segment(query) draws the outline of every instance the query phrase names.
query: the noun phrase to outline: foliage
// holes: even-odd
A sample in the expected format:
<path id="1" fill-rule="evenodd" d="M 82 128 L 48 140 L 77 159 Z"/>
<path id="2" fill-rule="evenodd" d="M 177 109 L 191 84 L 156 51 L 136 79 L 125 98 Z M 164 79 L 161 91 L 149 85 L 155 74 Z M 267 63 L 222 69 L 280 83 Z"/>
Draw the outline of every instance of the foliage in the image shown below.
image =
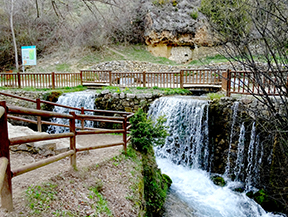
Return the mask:
<path id="1" fill-rule="evenodd" d="M 14 29 L 18 46 L 18 54 L 21 55 L 21 46 L 28 45 L 36 45 L 38 57 L 41 57 L 46 54 L 50 54 L 61 49 L 74 47 L 78 46 L 82 49 L 89 48 L 97 50 L 108 44 L 123 43 L 132 43 L 144 41 L 142 37 L 143 30 L 143 14 L 139 12 L 139 2 L 130 0 L 121 0 L 112 3 L 105 1 L 84 1 L 72 0 L 67 4 L 60 0 L 47 1 L 43 0 L 18 0 L 14 5 L 14 11 L 13 15 L 14 21 Z M 9 20 L 10 16 L 11 0 L 0 0 L 0 17 L 1 21 L 0 28 L 1 33 L 0 38 L 0 69 L 9 69 L 13 67 L 13 61 L 15 56 L 13 49 L 12 37 Z M 65 69 L 70 66 L 60 65 L 60 70 Z"/>
<path id="2" fill-rule="evenodd" d="M 222 55 L 230 59 L 232 64 L 236 62 L 237 66 L 233 65 L 234 70 L 240 66 L 245 70 L 250 71 L 249 78 L 249 84 L 242 83 L 244 91 L 255 97 L 259 104 L 264 105 L 266 113 L 256 109 L 252 115 L 257 118 L 258 124 L 258 131 L 273 138 L 269 141 L 265 142 L 265 147 L 273 147 L 273 157 L 270 168 L 261 168 L 267 180 L 269 179 L 265 186 L 265 191 L 281 205 L 280 211 L 288 213 L 287 179 L 288 171 L 288 137 L 287 133 L 288 129 L 288 100 L 287 96 L 288 90 L 287 80 L 288 60 L 287 44 L 288 34 L 288 13 L 287 15 L 288 6 L 286 1 L 274 0 L 267 1 L 261 0 L 240 0 L 242 1 L 215 0 L 211 1 L 203 0 L 201 11 L 208 16 L 211 25 L 223 43 L 223 49 L 220 51 Z M 257 90 L 251 88 L 253 83 Z M 260 194 L 259 200 L 263 199 Z M 271 95 L 274 91 L 277 94 Z M 246 112 L 251 114 L 251 110 Z"/>
<path id="3" fill-rule="evenodd" d="M 157 5 L 160 6 L 158 5 L 163 5 L 170 2 L 168 1 L 170 0 L 153 0 L 153 2 L 152 3 L 157 6 Z"/>
<path id="4" fill-rule="evenodd" d="M 82 85 L 79 85 L 75 87 L 71 87 L 57 88 L 53 89 L 52 92 L 55 91 L 64 93 L 73 92 L 82 91 L 87 90 L 87 87 L 83 87 Z M 27 91 L 51 91 L 51 88 L 36 88 L 30 87 L 27 87 L 23 88 L 17 88 L 17 90 L 22 91 L 20 90 Z M 8 90 L 10 89 L 11 91 L 11 88 L 5 87 L 0 87 L 0 90 Z"/>
<path id="5" fill-rule="evenodd" d="M 92 199 L 96 199 L 97 201 L 96 210 L 95 214 L 99 215 L 104 214 L 106 214 L 108 216 L 113 216 L 111 211 L 108 206 L 107 201 L 106 201 L 101 193 L 99 193 L 99 186 L 94 186 L 89 188 L 90 192 L 88 198 Z"/>
<path id="6" fill-rule="evenodd" d="M 225 41 L 235 41 L 239 40 L 242 36 L 244 34 L 251 29 L 251 20 L 248 14 L 248 10 L 249 8 L 248 4 L 248 0 L 231 1 L 229 0 L 201 0 L 201 6 L 200 11 L 204 14 L 209 18 L 210 22 L 223 37 Z"/>
<path id="7" fill-rule="evenodd" d="M 132 124 L 131 133 L 131 141 L 133 148 L 134 148 L 142 153 L 147 153 L 153 150 L 153 145 L 158 145 L 163 144 L 167 135 L 166 127 L 162 124 L 167 120 L 162 116 L 158 119 L 156 123 L 153 122 L 151 118 L 147 118 L 147 114 L 141 109 L 139 109 L 130 120 L 131 126 Z"/>
<path id="8" fill-rule="evenodd" d="M 190 15 L 192 19 L 197 20 L 198 16 L 199 16 L 198 11 L 194 11 L 190 13 Z"/>
<path id="9" fill-rule="evenodd" d="M 160 88 L 156 86 L 152 87 L 154 88 L 140 87 L 136 87 L 124 88 L 113 86 L 104 86 L 106 87 L 102 87 L 102 90 L 108 90 L 112 93 L 136 93 L 134 94 L 141 93 L 157 93 L 165 95 L 173 95 L 177 94 L 182 95 L 188 95 L 192 93 L 190 91 L 186 89 L 176 88 Z M 99 93 L 103 92 L 100 90 L 99 90 L 96 91 Z"/>
<path id="10" fill-rule="evenodd" d="M 54 189 L 58 186 L 50 183 L 48 183 L 41 186 L 30 186 L 26 191 L 26 196 L 29 203 L 28 205 L 33 212 L 35 213 L 39 213 L 48 209 L 49 209 L 49 205 L 57 196 L 57 191 Z"/>
<path id="11" fill-rule="evenodd" d="M 221 100 L 219 99 L 223 97 L 226 95 L 219 93 L 208 93 L 207 96 L 210 100 L 215 100 L 213 99 Z"/>
<path id="12" fill-rule="evenodd" d="M 130 122 L 132 126 L 131 131 L 131 139 L 132 147 L 138 150 L 142 153 L 142 159 L 144 182 L 144 195 L 146 203 L 146 216 L 161 216 L 163 210 L 162 208 L 166 199 L 167 191 L 173 181 L 166 174 L 161 174 L 161 170 L 157 166 L 154 154 L 153 148 L 153 144 L 158 145 L 163 144 L 167 133 L 163 123 L 165 121 L 163 117 L 160 117 L 157 121 L 157 123 L 153 123 L 153 121 L 149 118 L 147 118 L 147 114 L 143 112 L 140 108 L 131 119 Z"/>
<path id="13" fill-rule="evenodd" d="M 212 175 L 210 179 L 213 181 L 214 184 L 220 186 L 220 187 L 224 187 L 226 184 L 226 183 L 223 177 L 216 175 L 213 176 Z"/>

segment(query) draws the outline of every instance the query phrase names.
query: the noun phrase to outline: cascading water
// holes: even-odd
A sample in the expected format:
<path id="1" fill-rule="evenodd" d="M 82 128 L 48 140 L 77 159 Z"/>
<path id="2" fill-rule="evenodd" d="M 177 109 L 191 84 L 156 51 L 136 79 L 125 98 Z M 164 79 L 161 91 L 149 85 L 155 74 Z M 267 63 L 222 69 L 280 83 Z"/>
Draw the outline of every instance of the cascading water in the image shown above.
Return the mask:
<path id="1" fill-rule="evenodd" d="M 165 144 L 161 147 L 156 147 L 155 152 L 158 165 L 164 173 L 170 176 L 173 182 L 170 190 L 195 211 L 187 216 L 208 217 L 240 217 L 277 216 L 281 216 L 265 212 L 257 203 L 249 198 L 243 193 L 235 192 L 230 189 L 238 184 L 228 180 L 226 187 L 221 187 L 214 185 L 210 178 L 208 171 L 212 154 L 209 146 L 208 127 L 208 102 L 203 100 L 197 100 L 190 97 L 164 97 L 155 101 L 151 106 L 148 113 L 154 120 L 161 115 L 165 115 L 167 119 L 166 124 L 169 128 L 169 135 L 166 140 Z M 240 156 L 243 151 L 245 128 L 243 123 L 242 132 L 242 136 L 238 143 L 243 145 L 238 150 Z M 242 171 L 243 167 L 237 169 Z"/>
<path id="2" fill-rule="evenodd" d="M 223 174 L 227 177 L 230 172 L 230 158 L 232 142 L 234 133 L 234 126 L 236 121 L 238 108 L 239 106 L 239 102 L 235 102 L 232 107 L 233 112 L 232 121 L 231 131 L 230 135 L 229 146 L 227 159 L 227 163 L 225 169 L 225 173 Z"/>
<path id="3" fill-rule="evenodd" d="M 203 100 L 190 100 L 184 97 L 173 98 L 167 97 L 156 101 L 152 104 L 148 114 L 150 116 L 155 120 L 160 116 L 164 114 L 167 119 L 166 125 L 170 127 L 168 131 L 169 135 L 166 139 L 166 144 L 162 147 L 158 147 L 156 153 L 159 156 L 171 159 L 175 164 L 179 164 L 196 168 L 208 169 L 209 165 L 209 152 L 208 121 L 208 102 Z M 178 106 L 171 106 L 176 105 Z"/>
<path id="4" fill-rule="evenodd" d="M 242 180 L 241 179 L 241 177 L 240 177 L 243 171 L 242 171 L 244 167 L 244 161 L 243 163 L 244 157 L 245 143 L 245 127 L 243 122 L 240 129 L 240 133 L 238 143 L 237 154 L 236 165 L 234 169 L 235 176 L 235 180 L 238 181 Z"/>
<path id="5" fill-rule="evenodd" d="M 94 109 L 95 101 L 95 93 L 87 91 L 80 91 L 82 92 L 67 93 L 60 96 L 57 102 L 58 104 L 65 105 L 67 106 L 80 108 L 83 107 L 86 109 Z M 70 128 L 66 128 L 57 126 L 50 125 L 47 131 L 49 133 L 59 133 L 68 132 Z M 68 114 L 71 111 L 75 111 L 76 114 L 80 114 L 80 111 L 71 110 L 66 108 L 55 106 L 53 110 L 55 112 L 60 113 L 64 113 Z M 67 119 L 53 118 L 52 121 L 54 123 L 69 125 L 69 120 Z M 93 122 L 91 121 L 85 121 L 84 124 L 85 127 L 93 127 Z M 81 125 L 81 121 L 77 120 L 76 121 L 76 126 L 80 127 Z M 93 115 L 93 113 L 91 112 L 85 112 L 85 114 L 89 115 Z"/>

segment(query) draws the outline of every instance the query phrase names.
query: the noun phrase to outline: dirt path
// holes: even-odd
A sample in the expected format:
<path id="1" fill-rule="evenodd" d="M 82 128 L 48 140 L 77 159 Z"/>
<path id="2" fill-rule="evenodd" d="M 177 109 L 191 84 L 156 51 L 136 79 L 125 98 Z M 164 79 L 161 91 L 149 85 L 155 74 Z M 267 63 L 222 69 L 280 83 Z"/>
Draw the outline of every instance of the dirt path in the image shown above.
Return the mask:
<path id="1" fill-rule="evenodd" d="M 18 176 L 12 179 L 13 202 L 15 210 L 23 204 L 24 199 L 23 195 L 24 195 L 26 189 L 33 184 L 40 184 L 59 174 L 63 173 L 72 169 L 70 165 L 70 160 L 68 157 L 57 162 L 50 164 L 46 166 L 24 174 Z M 94 150 L 77 154 L 77 168 L 87 167 L 92 165 L 98 164 L 117 155 L 119 155 L 124 148 L 121 146 L 114 147 Z M 77 143 L 82 146 L 100 145 L 105 144 L 113 143 L 122 141 L 122 136 L 112 135 L 87 135 L 83 136 L 77 136 Z M 11 168 L 14 169 L 40 160 L 46 158 L 40 155 L 35 155 L 28 153 L 19 153 L 11 152 Z M 0 208 L 0 217 L 5 215 L 4 211 Z"/>

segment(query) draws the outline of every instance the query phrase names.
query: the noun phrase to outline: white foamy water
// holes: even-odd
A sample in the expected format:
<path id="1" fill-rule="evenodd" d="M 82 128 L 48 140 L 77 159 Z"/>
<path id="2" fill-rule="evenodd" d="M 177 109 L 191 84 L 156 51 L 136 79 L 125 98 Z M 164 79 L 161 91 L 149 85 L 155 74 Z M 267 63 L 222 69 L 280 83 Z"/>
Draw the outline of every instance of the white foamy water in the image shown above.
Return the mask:
<path id="1" fill-rule="evenodd" d="M 90 91 L 82 91 L 80 92 L 66 93 L 60 96 L 57 102 L 57 104 L 65 105 L 67 106 L 79 108 L 83 107 L 86 109 L 94 109 L 95 101 L 95 93 Z M 47 131 L 49 133 L 59 133 L 68 132 L 70 128 L 66 128 L 57 126 L 50 125 Z M 70 111 L 74 111 L 76 114 L 80 114 L 81 112 L 57 106 L 55 106 L 53 110 L 53 112 L 69 114 Z M 55 123 L 69 125 L 69 120 L 67 119 L 54 118 L 51 121 Z M 85 127 L 93 127 L 93 121 L 85 121 L 84 123 Z M 81 126 L 81 122 L 80 120 L 76 120 L 76 126 L 79 127 Z M 93 112 L 85 112 L 85 114 L 89 115 L 93 115 Z"/>
<path id="2" fill-rule="evenodd" d="M 229 187 L 235 183 L 231 183 L 224 187 L 216 186 L 210 179 L 209 173 L 203 170 L 197 169 L 190 169 L 189 167 L 185 167 L 181 165 L 176 165 L 167 159 L 157 157 L 157 163 L 162 172 L 170 176 L 173 182 L 171 188 L 180 199 L 184 201 L 194 210 L 193 215 L 200 217 L 259 217 L 282 216 L 280 215 L 275 215 L 271 213 L 267 213 L 263 208 L 254 201 L 246 196 L 245 193 L 240 193 L 232 191 Z"/>
<path id="3" fill-rule="evenodd" d="M 165 115 L 167 119 L 165 125 L 169 127 L 169 135 L 162 147 L 156 147 L 155 151 L 157 163 L 162 172 L 170 176 L 173 182 L 171 188 L 173 195 L 175 195 L 192 209 L 191 214 L 187 214 L 190 211 L 184 207 L 185 211 L 187 216 L 207 217 L 258 217 L 283 216 L 268 213 L 258 204 L 243 193 L 231 191 L 244 183 L 228 181 L 225 187 L 216 186 L 210 179 L 210 175 L 209 171 L 210 163 L 213 159 L 213 153 L 210 153 L 208 129 L 208 108 L 209 106 L 207 101 L 193 99 L 190 97 L 164 97 L 155 101 L 150 107 L 149 114 L 154 120 L 161 115 Z M 244 136 L 245 129 L 243 124 L 242 133 Z M 239 150 L 240 156 L 243 150 Z M 165 213 L 165 217 L 170 216 Z M 252 130 L 254 136 L 255 130 Z M 240 171 L 243 169 L 241 165 Z M 241 143 L 241 138 L 238 143 Z"/>

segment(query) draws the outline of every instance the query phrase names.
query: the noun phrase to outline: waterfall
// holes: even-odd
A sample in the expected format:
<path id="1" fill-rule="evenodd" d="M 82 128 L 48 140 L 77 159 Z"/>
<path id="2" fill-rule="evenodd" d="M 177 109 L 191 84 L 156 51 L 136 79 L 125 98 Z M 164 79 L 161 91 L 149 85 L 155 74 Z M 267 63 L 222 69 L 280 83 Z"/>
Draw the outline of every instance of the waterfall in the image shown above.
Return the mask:
<path id="1" fill-rule="evenodd" d="M 234 170 L 235 176 L 235 180 L 239 181 L 242 179 L 239 179 L 244 166 L 244 161 L 243 163 L 244 157 L 245 143 L 245 129 L 244 122 L 243 122 L 240 129 L 240 133 L 238 143 L 237 153 L 237 157 L 235 166 Z"/>
<path id="2" fill-rule="evenodd" d="M 246 188 L 248 191 L 251 187 L 252 183 L 252 174 L 254 169 L 253 167 L 253 163 L 255 160 L 256 156 L 257 158 L 256 154 L 254 158 L 255 141 L 256 135 L 255 121 L 253 124 L 251 133 L 249 146 L 248 151 L 248 156 L 247 161 L 248 159 L 248 165 L 246 169 L 246 178 L 245 182 L 246 184 Z"/>
<path id="3" fill-rule="evenodd" d="M 230 135 L 229 146 L 227 159 L 227 163 L 225 168 L 225 172 L 224 175 L 227 176 L 230 174 L 230 159 L 231 149 L 233 137 L 234 131 L 234 127 L 237 117 L 237 113 L 239 105 L 239 102 L 235 102 L 232 107 L 233 112 L 232 119 L 231 131 Z"/>
<path id="4" fill-rule="evenodd" d="M 83 107 L 86 109 L 94 109 L 95 101 L 95 93 L 87 91 L 83 91 L 79 92 L 67 93 L 60 96 L 57 102 L 58 104 L 65 105 L 67 106 L 80 108 Z M 68 132 L 69 128 L 62 127 L 50 125 L 47 131 L 49 133 L 59 133 Z M 57 106 L 55 106 L 52 112 L 63 113 L 67 114 L 71 111 L 75 111 L 76 114 L 80 114 L 81 112 Z M 52 121 L 54 123 L 69 125 L 69 120 L 67 119 L 53 118 Z M 85 121 L 84 124 L 85 127 L 93 127 L 93 121 Z M 81 127 L 81 122 L 82 121 L 78 120 L 76 122 L 76 126 Z M 93 115 L 93 112 L 85 112 L 85 114 L 89 115 Z"/>
<path id="5" fill-rule="evenodd" d="M 167 119 L 165 125 L 169 127 L 169 134 L 163 146 L 155 147 L 155 152 L 157 163 L 163 173 L 169 175 L 173 182 L 171 186 L 171 191 L 181 200 L 190 207 L 193 211 L 190 216 L 205 217 L 229 217 L 234 216 L 245 217 L 249 216 L 253 217 L 268 216 L 283 216 L 265 212 L 262 207 L 243 193 L 235 192 L 231 190 L 237 183 L 228 180 L 228 184 L 224 187 L 214 185 L 210 178 L 209 170 L 213 154 L 210 150 L 214 150 L 209 146 L 208 127 L 208 114 L 209 105 L 207 101 L 195 99 L 188 97 L 164 97 L 155 101 L 150 107 L 148 114 L 155 121 L 160 115 L 164 115 Z M 241 171 L 245 170 L 244 164 L 245 136 L 245 127 L 243 122 L 240 131 L 240 136 L 238 140 L 237 161 L 239 165 L 236 169 L 240 176 Z M 261 164 L 262 149 L 257 153 L 258 157 L 252 154 L 252 147 L 257 144 L 255 124 L 251 134 L 251 151 L 250 156 L 251 158 L 250 167 Z"/>
<path id="6" fill-rule="evenodd" d="M 185 97 L 164 97 L 157 100 L 152 104 L 148 114 L 150 116 L 155 120 L 161 115 L 165 114 L 165 118 L 167 118 L 166 125 L 170 126 L 168 131 L 169 135 L 166 139 L 164 146 L 156 148 L 156 154 L 162 157 L 171 159 L 176 164 L 180 164 L 196 168 L 209 169 L 209 158 L 208 115 L 208 102 L 203 100 L 191 100 L 191 98 Z"/>

